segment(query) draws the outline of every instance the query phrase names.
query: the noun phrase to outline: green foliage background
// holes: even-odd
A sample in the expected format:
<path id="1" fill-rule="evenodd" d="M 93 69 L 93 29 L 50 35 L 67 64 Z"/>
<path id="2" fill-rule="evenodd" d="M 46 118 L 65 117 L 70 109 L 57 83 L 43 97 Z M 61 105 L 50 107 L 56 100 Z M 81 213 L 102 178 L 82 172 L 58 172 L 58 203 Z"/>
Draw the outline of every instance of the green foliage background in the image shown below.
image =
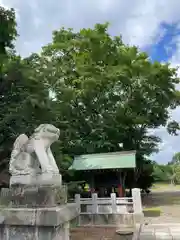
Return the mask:
<path id="1" fill-rule="evenodd" d="M 41 53 L 35 53 L 24 59 L 15 52 L 13 43 L 17 36 L 15 16 L 14 9 L 6 10 L 0 7 L 0 16 L 2 24 L 0 35 L 0 151 L 0 161 L 1 173 L 7 172 L 7 166 L 13 142 L 20 133 L 31 134 L 34 128 L 41 123 L 50 123 L 61 129 L 61 136 L 59 141 L 53 148 L 60 169 L 65 181 L 80 179 L 82 176 L 67 171 L 75 155 L 87 153 L 95 153 L 127 150 L 137 150 L 137 167 L 135 171 L 128 171 L 126 180 L 128 187 L 137 186 L 144 188 L 149 187 L 157 176 L 162 175 L 163 167 L 153 167 L 153 163 L 149 160 L 149 156 L 154 152 L 158 151 L 158 144 L 161 140 L 157 136 L 151 135 L 149 130 L 162 126 L 167 126 L 167 131 L 171 134 L 176 134 L 180 124 L 174 121 L 169 122 L 169 109 L 173 109 L 179 106 L 180 95 L 174 86 L 180 82 L 177 76 L 177 71 L 168 64 L 162 64 L 158 62 L 151 62 L 147 54 L 140 51 L 136 46 L 129 46 L 123 43 L 121 37 L 111 37 L 108 32 L 108 23 L 95 25 L 93 29 L 82 29 L 78 32 L 68 29 L 61 28 L 53 33 L 53 39 L 51 43 L 43 47 Z M 123 147 L 118 144 L 123 142 Z M 154 171 L 159 172 L 154 175 Z"/>

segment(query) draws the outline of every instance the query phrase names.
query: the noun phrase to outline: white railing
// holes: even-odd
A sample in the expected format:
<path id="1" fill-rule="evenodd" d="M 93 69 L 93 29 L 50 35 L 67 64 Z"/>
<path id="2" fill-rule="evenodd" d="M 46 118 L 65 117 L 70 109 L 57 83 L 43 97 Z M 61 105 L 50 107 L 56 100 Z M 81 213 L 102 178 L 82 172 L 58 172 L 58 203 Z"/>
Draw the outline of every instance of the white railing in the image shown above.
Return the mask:
<path id="1" fill-rule="evenodd" d="M 91 198 L 83 198 L 78 194 L 75 195 L 75 201 L 78 207 L 79 213 L 80 218 L 85 215 L 89 216 L 96 215 L 108 215 L 106 214 L 113 215 L 125 215 L 142 214 L 142 207 L 140 189 L 134 188 L 136 189 L 132 189 L 132 197 L 130 198 L 126 197 L 122 198 L 116 197 L 116 193 L 111 193 L 111 197 L 109 198 L 98 198 L 98 197 L 97 193 L 93 193 Z"/>

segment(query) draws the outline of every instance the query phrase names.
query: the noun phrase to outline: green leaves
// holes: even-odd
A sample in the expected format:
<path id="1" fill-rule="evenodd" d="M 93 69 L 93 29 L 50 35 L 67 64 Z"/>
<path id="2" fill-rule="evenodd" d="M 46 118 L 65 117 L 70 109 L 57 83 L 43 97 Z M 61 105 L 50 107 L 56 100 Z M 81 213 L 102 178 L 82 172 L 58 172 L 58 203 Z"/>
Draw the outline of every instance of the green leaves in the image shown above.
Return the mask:
<path id="1" fill-rule="evenodd" d="M 167 126 L 167 130 L 169 134 L 177 136 L 178 135 L 177 131 L 180 130 L 180 128 L 179 123 L 175 121 L 170 121 L 172 122 L 169 122 Z"/>
<path id="2" fill-rule="evenodd" d="M 61 129 L 61 141 L 54 149 L 58 159 L 66 159 L 60 167 L 65 170 L 69 162 L 67 155 L 73 157 L 77 154 L 126 150 L 137 150 L 138 172 L 143 173 L 146 161 L 144 157 L 156 151 L 160 139 L 147 133 L 149 129 L 167 125 L 170 108 L 174 108 L 179 105 L 179 93 L 174 87 L 179 81 L 176 75 L 176 69 L 170 68 L 169 64 L 152 63 L 146 53 L 140 52 L 137 47 L 128 46 L 123 43 L 121 37 L 111 37 L 108 32 L 108 23 L 105 24 L 97 24 L 91 29 L 83 29 L 78 32 L 63 28 L 53 33 L 53 42 L 43 47 L 41 55 L 33 54 L 24 60 L 10 53 L 2 65 L 2 80 L 0 86 L 0 130 L 6 129 L 1 136 L 2 145 L 6 150 L 16 135 L 22 132 L 31 132 L 34 127 L 40 123 L 47 122 L 54 124 Z M 175 121 L 168 125 L 168 132 L 174 135 L 179 126 Z M 16 32 L 11 29 L 9 41 L 15 38 Z M 123 142 L 123 148 L 118 144 Z"/>
<path id="3" fill-rule="evenodd" d="M 72 155 L 76 154 L 125 150 L 137 150 L 138 158 L 138 167 L 141 168 L 146 160 L 142 156 L 149 155 L 153 152 L 158 150 L 158 144 L 160 139 L 154 136 L 149 136 L 148 129 L 166 125 L 169 117 L 168 109 L 176 107 L 179 103 L 179 95 L 175 88 L 175 84 L 179 81 L 176 76 L 176 70 L 171 68 L 168 64 L 161 64 L 157 62 L 152 63 L 149 59 L 146 53 L 140 52 L 137 47 L 124 45 L 120 37 L 111 37 L 108 33 L 108 24 L 98 24 L 92 29 L 83 29 L 78 32 L 74 32 L 70 30 L 61 29 L 53 33 L 53 42 L 44 47 L 38 63 L 42 78 L 46 81 L 47 85 L 52 88 L 56 97 L 54 104 L 58 121 L 63 121 L 67 123 L 63 125 L 62 145 L 63 145 L 62 151 Z M 168 126 L 169 132 L 173 134 L 173 129 L 179 127 L 172 124 Z M 123 143 L 123 149 L 119 147 L 119 142 Z"/>
<path id="4" fill-rule="evenodd" d="M 180 152 L 176 152 L 178 153 L 175 153 L 173 157 L 171 162 L 170 163 L 174 165 L 180 165 Z"/>
<path id="5" fill-rule="evenodd" d="M 142 53 L 135 47 L 126 46 L 118 36 L 113 38 L 107 33 L 108 24 L 98 24 L 92 29 L 83 29 L 76 33 L 71 29 L 66 30 L 63 28 L 53 33 L 53 42 L 44 48 L 40 58 L 40 65 L 42 78 L 46 79 L 48 85 L 52 86 L 57 99 L 57 109 L 59 105 L 59 118 L 68 122 L 67 130 L 71 126 L 76 134 L 77 143 L 81 138 L 81 144 L 87 142 L 91 145 L 93 141 L 95 146 L 100 146 L 101 150 L 105 151 L 106 147 L 102 147 L 104 141 L 104 146 L 111 146 L 108 151 L 118 150 L 118 142 L 123 142 L 126 149 L 132 149 L 141 148 L 140 144 L 147 135 L 146 131 L 142 131 L 151 128 L 155 128 L 166 124 L 169 117 L 168 108 L 177 106 L 178 102 L 178 96 L 174 85 L 177 81 L 175 69 L 170 68 L 168 64 L 161 64 L 157 62 L 151 63 L 146 53 Z M 148 155 L 157 149 L 157 141 L 153 141 L 144 143 L 143 148 Z M 100 138 L 101 144 L 95 144 L 100 134 L 104 137 Z M 99 147 L 93 147 L 95 152 L 100 150 Z M 86 146 L 82 152 L 86 152 Z"/>
<path id="6" fill-rule="evenodd" d="M 160 182 L 168 182 L 172 181 L 173 177 L 173 170 L 171 165 L 160 165 L 156 163 L 154 163 L 153 170 L 153 176 L 155 180 L 155 181 Z"/>
<path id="7" fill-rule="evenodd" d="M 7 166 L 7 162 L 10 158 L 10 154 L 15 138 L 21 133 L 25 132 L 28 134 L 32 133 L 35 127 L 41 123 L 47 121 L 52 118 L 50 112 L 48 112 L 49 108 L 49 92 L 44 85 L 43 82 L 35 78 L 34 71 L 31 64 L 29 64 L 21 59 L 21 58 L 14 55 L 9 55 L 3 62 L 1 74 L 0 91 L 0 158 L 0 163 L 3 163 L 0 170 L 4 171 Z"/>
<path id="8" fill-rule="evenodd" d="M 0 30 L 0 64 L 2 64 L 2 60 L 5 56 L 7 53 L 7 51 L 14 48 L 13 42 L 17 36 L 16 25 L 15 17 L 15 13 L 13 9 L 8 10 L 0 6 L 0 21 L 1 25 Z"/>

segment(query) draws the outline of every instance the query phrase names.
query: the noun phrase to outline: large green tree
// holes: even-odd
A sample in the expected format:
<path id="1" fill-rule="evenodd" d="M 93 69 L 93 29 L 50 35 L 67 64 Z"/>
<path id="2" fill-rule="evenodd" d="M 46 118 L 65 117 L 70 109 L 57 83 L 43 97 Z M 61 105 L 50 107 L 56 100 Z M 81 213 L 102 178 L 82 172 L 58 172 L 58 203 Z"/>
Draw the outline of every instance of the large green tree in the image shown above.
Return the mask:
<path id="1" fill-rule="evenodd" d="M 39 59 L 36 60 L 37 75 L 40 74 L 54 96 L 53 108 L 56 113 L 56 117 L 57 123 L 62 130 L 62 151 L 70 155 L 88 153 L 124 150 L 137 150 L 137 167 L 135 177 L 136 183 L 143 173 L 147 162 L 144 157 L 158 150 L 157 144 L 161 140 L 153 135 L 149 134 L 149 129 L 154 129 L 160 126 L 167 126 L 169 115 L 168 109 L 175 108 L 179 103 L 179 93 L 175 89 L 175 84 L 179 83 L 179 79 L 176 76 L 176 69 L 170 68 L 169 64 L 162 64 L 158 62 L 151 62 L 146 53 L 139 51 L 137 47 L 132 47 L 124 44 L 120 37 L 112 37 L 107 33 L 108 24 L 96 24 L 93 29 L 83 29 L 76 33 L 71 29 L 66 30 L 63 28 L 53 33 L 53 42 L 44 47 Z M 168 123 L 168 131 L 172 134 L 176 134 L 176 130 L 180 126 L 175 122 Z M 124 143 L 122 148 L 119 143 Z"/>
<path id="2" fill-rule="evenodd" d="M 59 160 L 67 160 L 59 162 L 61 170 L 66 175 L 66 170 L 70 163 L 70 157 L 77 154 L 125 150 L 137 150 L 137 167 L 135 172 L 128 173 L 128 179 L 132 179 L 139 184 L 145 176 L 151 179 L 152 163 L 144 157 L 158 150 L 157 143 L 161 140 L 157 137 L 149 134 L 149 129 L 167 125 L 169 116 L 168 109 L 176 107 L 179 103 L 179 93 L 175 89 L 175 84 L 180 83 L 176 75 L 176 69 L 170 68 L 168 64 L 152 63 L 146 54 L 133 47 L 125 45 L 119 36 L 113 38 L 107 33 L 108 24 L 98 24 L 92 29 L 83 29 L 78 32 L 62 29 L 53 33 L 53 41 L 43 48 L 40 55 L 34 54 L 23 60 L 13 52 L 13 41 L 17 35 L 14 11 L 0 8 L 0 12 L 3 25 L 0 52 L 1 56 L 0 110 L 0 161 L 2 169 L 5 169 L 4 164 L 6 165 L 10 155 L 12 144 L 17 135 L 22 132 L 31 133 L 35 126 L 43 122 L 50 122 L 61 129 L 61 138 L 54 148 Z M 168 124 L 168 133 L 175 134 L 180 125 L 174 121 Z"/>
<path id="3" fill-rule="evenodd" d="M 0 21 L 1 25 L 0 30 L 0 55 L 2 58 L 2 55 L 6 55 L 8 50 L 11 49 L 15 48 L 14 47 L 13 41 L 14 41 L 17 35 L 16 26 L 15 15 L 15 11 L 12 9 L 9 10 L 4 8 L 0 6 Z M 1 61 L 3 60 L 1 59 L 0 59 Z"/>
<path id="4" fill-rule="evenodd" d="M 15 13 L 13 9 L 9 10 L 6 9 L 0 6 L 0 21 L 1 25 L 0 30 L 0 103 L 2 108 L 3 97 L 6 95 L 5 88 L 5 86 L 6 84 L 4 80 L 4 67 L 6 63 L 9 50 L 13 50 L 14 47 L 13 42 L 17 35 L 16 28 Z M 0 153 L 2 154 L 3 145 L 2 144 L 2 137 L 3 133 L 1 133 L 0 142 Z M 1 155 L 1 160 L 0 164 L 1 166 L 1 170 L 5 169 L 4 168 L 4 160 L 2 156 Z M 3 117 L 1 113 L 0 114 L 0 123 L 3 119 Z M 1 109 L 2 112 L 5 109 Z"/>
<path id="5" fill-rule="evenodd" d="M 0 174 L 1 174 L 7 171 L 7 164 L 9 160 L 12 147 L 15 139 L 19 134 L 24 132 L 30 134 L 37 125 L 41 123 L 48 122 L 52 117 L 49 105 L 49 91 L 44 84 L 34 73 L 34 65 L 35 57 L 22 60 L 21 57 L 16 55 L 14 49 L 13 41 L 17 35 L 16 28 L 15 15 L 13 10 L 6 10 L 0 7 L 0 17 L 1 21 L 0 34 L 0 84 Z M 3 178 L 0 176 L 0 180 Z"/>

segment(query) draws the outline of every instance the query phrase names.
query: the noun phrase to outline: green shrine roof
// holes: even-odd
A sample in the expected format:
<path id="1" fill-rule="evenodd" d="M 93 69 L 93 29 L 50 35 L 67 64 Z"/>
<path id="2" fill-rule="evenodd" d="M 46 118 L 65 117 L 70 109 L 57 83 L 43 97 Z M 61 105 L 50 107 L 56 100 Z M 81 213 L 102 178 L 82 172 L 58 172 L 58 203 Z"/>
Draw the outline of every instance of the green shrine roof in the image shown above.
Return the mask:
<path id="1" fill-rule="evenodd" d="M 90 170 L 109 169 L 116 169 L 131 168 L 135 168 L 136 166 L 136 156 L 135 158 L 136 152 L 134 151 L 128 151 L 126 152 L 114 152 L 106 153 L 90 154 L 77 156 L 75 157 L 72 166 L 68 169 L 70 170 L 74 169 L 75 170 Z"/>

